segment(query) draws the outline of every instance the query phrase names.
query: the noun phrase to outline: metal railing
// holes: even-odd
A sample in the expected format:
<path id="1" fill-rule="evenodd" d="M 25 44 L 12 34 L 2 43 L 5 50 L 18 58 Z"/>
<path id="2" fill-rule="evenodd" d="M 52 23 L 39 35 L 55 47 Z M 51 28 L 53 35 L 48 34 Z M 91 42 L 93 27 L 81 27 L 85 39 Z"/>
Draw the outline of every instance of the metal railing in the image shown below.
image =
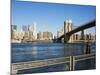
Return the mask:
<path id="1" fill-rule="evenodd" d="M 72 68 L 70 70 L 74 71 L 75 69 L 75 63 L 79 62 L 80 61 L 89 60 L 87 59 L 92 59 L 96 58 L 96 57 L 95 53 L 90 53 L 92 54 L 85 54 L 83 55 L 71 56 L 72 61 L 71 59 L 71 64 L 70 68 Z"/>
<path id="2" fill-rule="evenodd" d="M 60 57 L 62 58 L 58 58 L 46 59 L 42 60 L 32 61 L 26 62 L 14 63 L 10 66 L 12 66 L 12 74 L 16 74 L 18 70 L 22 70 L 34 68 L 44 67 L 47 66 L 60 64 L 67 63 L 71 62 L 70 61 L 70 57 Z"/>
<path id="3" fill-rule="evenodd" d="M 36 68 L 48 66 L 60 64 L 64 64 L 67 63 L 65 64 L 69 63 L 69 70 L 71 71 L 75 70 L 75 64 L 76 62 L 85 60 L 92 59 L 96 57 L 96 55 L 92 53 L 93 54 L 88 54 L 73 56 L 72 56 L 57 58 L 48 59 L 33 61 L 24 62 L 16 63 L 12 63 L 11 66 L 11 74 L 17 74 L 18 70 L 23 70 L 27 69 Z"/>

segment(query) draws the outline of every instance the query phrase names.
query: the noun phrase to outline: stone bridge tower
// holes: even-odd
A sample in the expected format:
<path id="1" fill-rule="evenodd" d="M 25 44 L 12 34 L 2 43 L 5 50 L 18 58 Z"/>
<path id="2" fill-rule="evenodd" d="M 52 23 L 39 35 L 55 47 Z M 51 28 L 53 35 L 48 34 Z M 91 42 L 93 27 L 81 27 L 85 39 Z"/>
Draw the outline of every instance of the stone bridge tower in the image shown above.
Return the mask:
<path id="1" fill-rule="evenodd" d="M 73 27 L 72 29 L 72 20 L 68 19 L 69 20 L 64 21 L 64 43 L 68 42 L 72 42 L 73 40 L 73 35 L 65 35 L 66 33 L 72 31 Z"/>

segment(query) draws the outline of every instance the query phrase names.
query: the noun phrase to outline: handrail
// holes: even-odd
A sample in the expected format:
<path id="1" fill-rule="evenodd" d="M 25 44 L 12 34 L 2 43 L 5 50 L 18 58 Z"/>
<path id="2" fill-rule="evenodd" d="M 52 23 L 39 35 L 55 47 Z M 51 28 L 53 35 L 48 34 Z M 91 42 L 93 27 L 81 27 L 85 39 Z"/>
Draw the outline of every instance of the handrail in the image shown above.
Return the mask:
<path id="1" fill-rule="evenodd" d="M 47 61 L 54 60 L 58 59 L 56 60 L 61 59 L 68 58 L 70 57 L 59 57 L 61 58 L 56 58 L 48 59 L 38 60 L 25 62 L 13 63 L 12 62 L 13 65 L 22 64 L 26 64 L 30 62 L 32 63 L 36 62 Z"/>

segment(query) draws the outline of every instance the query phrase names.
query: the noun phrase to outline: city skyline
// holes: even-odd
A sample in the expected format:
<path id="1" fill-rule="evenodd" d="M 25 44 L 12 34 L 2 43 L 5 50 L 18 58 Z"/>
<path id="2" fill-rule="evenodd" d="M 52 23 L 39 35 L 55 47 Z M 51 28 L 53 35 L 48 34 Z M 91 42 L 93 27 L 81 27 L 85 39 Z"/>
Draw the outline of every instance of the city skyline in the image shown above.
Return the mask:
<path id="1" fill-rule="evenodd" d="M 71 19 L 74 25 L 77 26 L 78 26 L 87 22 L 91 20 L 96 18 L 95 12 L 96 8 L 95 6 L 87 6 L 81 5 L 80 7 L 80 5 L 64 4 L 47 3 L 34 2 L 30 2 L 16 1 L 15 3 L 15 0 L 12 0 L 12 25 L 18 25 L 20 31 L 21 26 L 24 25 L 34 25 L 32 24 L 36 23 L 37 32 L 41 31 L 41 32 L 45 31 L 49 31 L 54 33 L 55 35 L 59 29 L 60 30 L 63 27 L 64 23 L 65 20 L 67 19 Z M 95 33 L 94 30 L 96 28 L 92 28 L 88 30 L 91 30 L 89 31 Z"/>

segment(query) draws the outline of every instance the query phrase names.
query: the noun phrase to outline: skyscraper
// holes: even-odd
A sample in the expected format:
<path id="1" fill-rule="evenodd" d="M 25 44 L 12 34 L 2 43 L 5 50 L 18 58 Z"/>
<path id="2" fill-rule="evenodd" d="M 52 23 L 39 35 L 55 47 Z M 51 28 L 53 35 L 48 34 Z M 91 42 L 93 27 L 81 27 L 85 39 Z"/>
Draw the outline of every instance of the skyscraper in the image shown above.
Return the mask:
<path id="1" fill-rule="evenodd" d="M 17 33 L 17 25 L 11 25 L 11 39 L 16 39 Z"/>
<path id="2" fill-rule="evenodd" d="M 28 27 L 25 25 L 23 25 L 22 28 L 23 31 L 26 32 L 28 31 Z"/>
<path id="3" fill-rule="evenodd" d="M 33 24 L 34 28 L 33 35 L 34 33 L 34 38 L 37 39 L 37 34 L 36 27 L 36 23 Z"/>
<path id="4" fill-rule="evenodd" d="M 37 38 L 38 40 L 42 40 L 43 39 L 43 35 L 42 32 L 38 32 L 40 33 L 37 33 Z"/>
<path id="5" fill-rule="evenodd" d="M 43 32 L 43 39 L 46 40 L 52 40 L 53 38 L 53 34 L 52 33 L 47 31 L 48 32 Z"/>
<path id="6" fill-rule="evenodd" d="M 28 25 L 28 31 L 31 32 L 34 37 L 35 40 L 37 38 L 36 27 L 36 23 L 33 23 L 33 25 Z"/>
<path id="7" fill-rule="evenodd" d="M 17 25 L 11 25 L 11 30 L 16 30 L 17 32 Z"/>

